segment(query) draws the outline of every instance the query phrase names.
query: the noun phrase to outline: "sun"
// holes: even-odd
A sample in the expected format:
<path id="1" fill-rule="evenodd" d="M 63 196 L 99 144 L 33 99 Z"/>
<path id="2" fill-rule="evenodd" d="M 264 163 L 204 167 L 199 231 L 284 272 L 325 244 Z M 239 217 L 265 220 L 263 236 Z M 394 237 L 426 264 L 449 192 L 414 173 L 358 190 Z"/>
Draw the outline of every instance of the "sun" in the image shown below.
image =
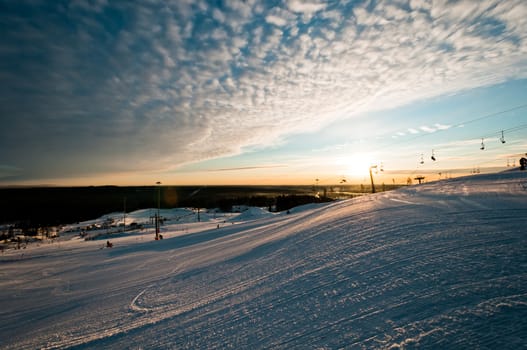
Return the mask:
<path id="1" fill-rule="evenodd" d="M 366 153 L 357 153 L 350 156 L 348 162 L 347 168 L 346 170 L 346 174 L 351 177 L 359 177 L 368 176 L 370 167 L 375 163 L 372 156 Z"/>

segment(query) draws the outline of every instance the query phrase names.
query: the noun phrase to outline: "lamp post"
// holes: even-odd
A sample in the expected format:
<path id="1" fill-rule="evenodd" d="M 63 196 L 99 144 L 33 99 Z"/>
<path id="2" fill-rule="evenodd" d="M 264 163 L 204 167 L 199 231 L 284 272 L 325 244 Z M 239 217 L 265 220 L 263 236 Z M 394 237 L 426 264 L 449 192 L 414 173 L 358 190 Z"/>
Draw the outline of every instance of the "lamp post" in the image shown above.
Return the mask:
<path id="1" fill-rule="evenodd" d="M 156 184 L 158 189 L 157 212 L 155 222 L 155 240 L 159 240 L 160 226 L 160 188 L 161 182 L 157 181 Z"/>
<path id="2" fill-rule="evenodd" d="M 375 193 L 375 187 L 372 173 L 372 169 L 376 169 L 377 167 L 377 165 L 374 165 L 370 166 L 369 170 L 370 180 L 371 178 L 371 183 L 372 193 Z"/>

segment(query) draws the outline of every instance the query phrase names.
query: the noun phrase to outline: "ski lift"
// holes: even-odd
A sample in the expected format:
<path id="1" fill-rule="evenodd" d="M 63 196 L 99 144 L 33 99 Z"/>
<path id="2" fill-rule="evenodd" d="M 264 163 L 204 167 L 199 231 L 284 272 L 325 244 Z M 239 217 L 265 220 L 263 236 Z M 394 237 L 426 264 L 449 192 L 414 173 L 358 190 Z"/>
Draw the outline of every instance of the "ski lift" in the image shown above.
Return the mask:
<path id="1" fill-rule="evenodd" d="M 500 140 L 503 145 L 504 143 L 505 145 L 506 141 L 504 137 L 504 132 L 502 129 L 501 133 L 501 137 Z"/>
<path id="2" fill-rule="evenodd" d="M 424 161 L 423 154 L 421 154 L 420 164 L 424 164 Z"/>
<path id="3" fill-rule="evenodd" d="M 484 138 L 480 139 L 482 140 L 481 143 L 480 150 L 485 150 Z"/>
<path id="4" fill-rule="evenodd" d="M 432 152 L 431 159 L 434 161 L 436 161 L 435 154 L 434 155 L 434 151 L 432 148 Z"/>

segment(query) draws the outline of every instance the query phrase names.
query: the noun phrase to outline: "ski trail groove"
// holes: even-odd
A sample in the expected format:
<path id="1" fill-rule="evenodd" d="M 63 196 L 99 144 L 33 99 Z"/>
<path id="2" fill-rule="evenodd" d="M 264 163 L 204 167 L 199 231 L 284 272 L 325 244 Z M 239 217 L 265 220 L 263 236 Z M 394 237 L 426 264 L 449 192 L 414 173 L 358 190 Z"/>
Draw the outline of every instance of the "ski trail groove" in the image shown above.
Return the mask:
<path id="1" fill-rule="evenodd" d="M 137 305 L 137 300 L 152 286 L 149 286 L 141 291 L 139 294 L 134 297 L 130 304 L 130 309 L 137 312 L 147 312 L 151 310 Z"/>

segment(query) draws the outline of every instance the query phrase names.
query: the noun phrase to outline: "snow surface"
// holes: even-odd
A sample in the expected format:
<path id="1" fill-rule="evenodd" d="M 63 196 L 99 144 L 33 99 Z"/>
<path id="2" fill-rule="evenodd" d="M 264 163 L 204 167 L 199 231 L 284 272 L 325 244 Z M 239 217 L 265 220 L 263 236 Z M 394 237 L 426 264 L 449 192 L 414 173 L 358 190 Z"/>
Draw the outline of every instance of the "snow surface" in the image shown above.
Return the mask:
<path id="1" fill-rule="evenodd" d="M 186 216 L 189 220 L 170 220 L 163 228 L 164 239 L 156 242 L 151 229 L 113 237 L 114 248 L 103 248 L 105 240 L 86 241 L 72 238 L 51 244 L 31 245 L 25 250 L 10 250 L 3 253 L 0 264 L 0 349 L 110 348 L 211 349 L 217 348 L 252 349 L 417 348 L 526 349 L 527 339 L 527 172 L 512 172 L 447 180 L 329 204 L 296 208 L 289 214 L 269 214 L 255 209 L 238 218 L 202 213 L 205 223 L 189 219 L 193 213 L 183 209 L 174 210 L 174 217 Z M 149 215 L 149 210 L 129 216 L 138 220 Z"/>

